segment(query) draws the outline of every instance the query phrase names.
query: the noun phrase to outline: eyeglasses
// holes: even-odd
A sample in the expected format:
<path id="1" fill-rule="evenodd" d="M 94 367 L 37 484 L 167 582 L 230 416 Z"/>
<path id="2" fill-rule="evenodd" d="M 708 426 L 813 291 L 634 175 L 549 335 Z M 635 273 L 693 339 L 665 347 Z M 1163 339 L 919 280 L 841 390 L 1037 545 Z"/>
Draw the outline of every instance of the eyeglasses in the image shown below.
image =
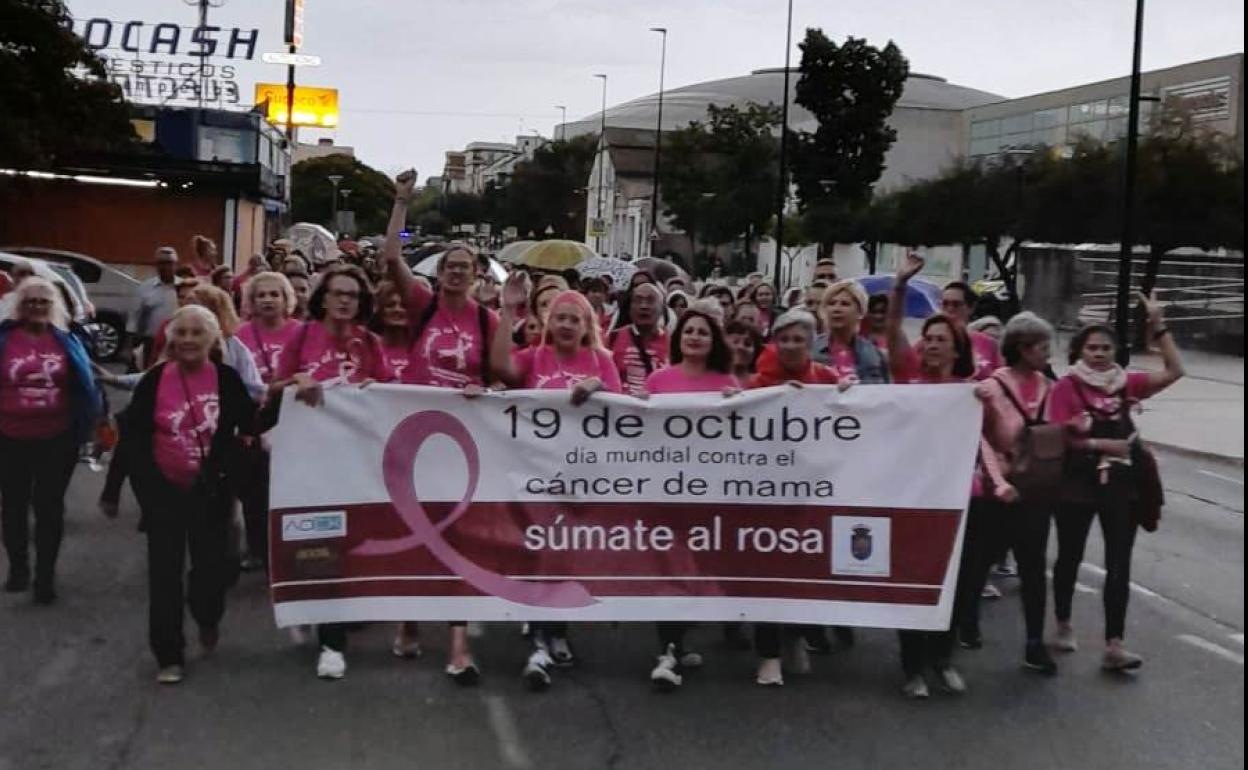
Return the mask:
<path id="1" fill-rule="evenodd" d="M 360 297 L 360 292 L 357 290 L 329 290 L 325 293 L 331 298 L 339 299 L 358 300 Z"/>

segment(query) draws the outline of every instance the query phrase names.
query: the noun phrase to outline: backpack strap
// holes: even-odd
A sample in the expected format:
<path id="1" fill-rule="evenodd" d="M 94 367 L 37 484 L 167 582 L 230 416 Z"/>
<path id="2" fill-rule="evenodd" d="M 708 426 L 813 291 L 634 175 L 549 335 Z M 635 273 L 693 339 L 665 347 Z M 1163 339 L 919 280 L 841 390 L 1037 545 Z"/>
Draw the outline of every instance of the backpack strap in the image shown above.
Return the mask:
<path id="1" fill-rule="evenodd" d="M 1045 420 L 1041 417 L 1044 413 L 1049 393 L 1050 392 L 1046 391 L 1037 410 L 1035 419 L 1029 415 L 1024 407 L 1005 382 L 1001 379 L 997 377 L 991 378 L 997 383 L 1001 390 L 1023 419 L 1025 425 L 1030 426 L 1045 424 Z"/>

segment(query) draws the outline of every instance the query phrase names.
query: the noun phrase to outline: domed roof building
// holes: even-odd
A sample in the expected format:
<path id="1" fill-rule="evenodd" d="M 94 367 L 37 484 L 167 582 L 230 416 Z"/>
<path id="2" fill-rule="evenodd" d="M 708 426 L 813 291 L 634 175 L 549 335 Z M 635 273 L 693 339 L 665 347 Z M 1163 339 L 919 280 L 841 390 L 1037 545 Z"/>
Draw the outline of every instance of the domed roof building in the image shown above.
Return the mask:
<path id="1" fill-rule="evenodd" d="M 595 235 L 591 222 L 598 217 L 598 162 L 588 184 L 587 240 L 601 253 L 636 256 L 651 253 L 649 200 L 653 189 L 654 132 L 658 117 L 658 93 L 606 108 L 607 143 L 606 162 L 601 219 L 610 224 L 605 235 Z M 935 76 L 912 73 L 888 123 L 897 130 L 897 140 L 889 152 L 877 190 L 884 191 L 935 175 L 965 150 L 963 110 L 1002 101 L 1005 97 L 954 84 Z M 665 91 L 663 98 L 663 131 L 685 128 L 692 121 L 706 121 L 709 105 L 744 107 L 749 104 L 781 103 L 784 68 L 761 69 L 746 75 L 684 86 Z M 790 128 L 812 131 L 817 125 L 813 115 L 795 103 L 798 69 L 790 69 Z M 556 128 L 556 135 L 569 137 L 600 132 L 602 115 L 597 113 Z M 685 251 L 676 239 L 664 238 L 660 224 L 662 245 L 654 246 L 656 254 L 662 247 Z"/>

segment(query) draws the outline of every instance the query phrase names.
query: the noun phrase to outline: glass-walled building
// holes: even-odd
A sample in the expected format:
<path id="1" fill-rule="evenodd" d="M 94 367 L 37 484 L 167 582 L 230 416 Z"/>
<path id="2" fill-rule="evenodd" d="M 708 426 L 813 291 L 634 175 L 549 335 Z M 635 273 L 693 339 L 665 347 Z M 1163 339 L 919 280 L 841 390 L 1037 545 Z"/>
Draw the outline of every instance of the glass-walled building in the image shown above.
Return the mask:
<path id="1" fill-rule="evenodd" d="M 1061 151 L 1074 145 L 1082 138 L 1111 142 L 1126 136 L 1130 79 L 1125 77 L 1112 80 L 970 108 L 964 112 L 965 155 L 973 159 L 983 159 L 1013 152 L 1025 152 L 1041 146 Z M 1161 104 L 1174 104 L 1188 112 L 1195 121 L 1223 134 L 1235 137 L 1242 153 L 1243 54 L 1236 54 L 1142 74 L 1141 133 L 1147 132 L 1150 118 Z"/>

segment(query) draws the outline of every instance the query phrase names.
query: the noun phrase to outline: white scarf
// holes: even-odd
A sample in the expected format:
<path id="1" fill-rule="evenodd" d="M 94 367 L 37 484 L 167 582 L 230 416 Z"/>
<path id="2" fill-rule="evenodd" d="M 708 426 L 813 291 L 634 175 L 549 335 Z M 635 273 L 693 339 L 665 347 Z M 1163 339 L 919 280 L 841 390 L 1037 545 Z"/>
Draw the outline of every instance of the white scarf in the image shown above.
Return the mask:
<path id="1" fill-rule="evenodd" d="M 1095 388 L 1106 394 L 1114 394 L 1124 389 L 1127 382 L 1127 376 L 1125 370 L 1120 366 L 1116 364 L 1106 370 L 1096 370 L 1087 365 L 1084 361 L 1080 360 L 1070 369 L 1071 374 L 1088 386 Z"/>

